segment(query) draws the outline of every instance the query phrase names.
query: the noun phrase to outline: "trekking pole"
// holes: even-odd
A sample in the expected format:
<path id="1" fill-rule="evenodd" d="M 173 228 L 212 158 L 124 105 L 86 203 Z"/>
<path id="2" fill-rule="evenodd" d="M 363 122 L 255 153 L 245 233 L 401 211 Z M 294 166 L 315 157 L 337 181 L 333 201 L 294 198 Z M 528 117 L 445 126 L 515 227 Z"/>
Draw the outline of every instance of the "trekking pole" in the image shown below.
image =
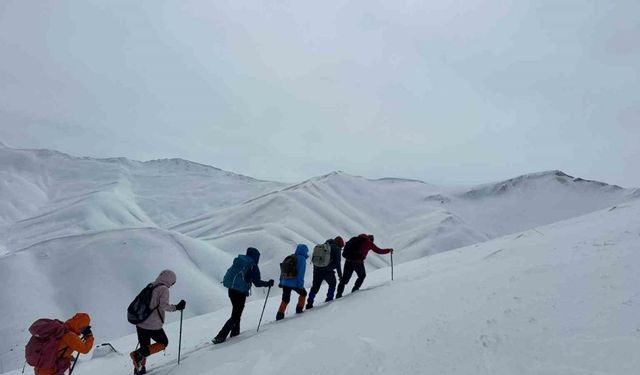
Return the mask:
<path id="1" fill-rule="evenodd" d="M 178 366 L 180 364 L 181 354 L 181 344 L 182 332 L 183 314 L 183 310 L 181 310 L 180 321 L 179 341 L 178 362 Z"/>
<path id="2" fill-rule="evenodd" d="M 70 375 L 72 374 L 79 357 L 80 353 L 79 352 L 76 356 L 74 361 L 73 364 L 70 369 L 69 374 Z"/>
<path id="3" fill-rule="evenodd" d="M 391 251 L 391 279 L 393 282 L 394 278 L 394 270 L 393 255 L 393 251 Z"/>
<path id="4" fill-rule="evenodd" d="M 257 329 L 256 333 L 257 332 L 259 332 L 259 330 L 263 316 L 266 306 L 266 305 L 269 295 L 271 287 L 272 286 L 269 286 L 267 294 L 261 315 Z"/>

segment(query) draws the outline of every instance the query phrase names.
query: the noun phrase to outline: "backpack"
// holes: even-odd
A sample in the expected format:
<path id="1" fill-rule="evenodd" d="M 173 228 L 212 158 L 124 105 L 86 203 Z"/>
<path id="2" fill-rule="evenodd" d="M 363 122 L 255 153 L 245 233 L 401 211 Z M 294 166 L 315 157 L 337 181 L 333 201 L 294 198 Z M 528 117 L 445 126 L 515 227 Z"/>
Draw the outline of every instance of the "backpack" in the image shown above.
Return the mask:
<path id="1" fill-rule="evenodd" d="M 281 274 L 283 278 L 297 278 L 297 258 L 295 254 L 293 254 L 286 257 L 280 265 L 281 270 Z"/>
<path id="2" fill-rule="evenodd" d="M 359 236 L 355 236 L 357 237 L 353 237 L 347 241 L 344 247 L 343 253 L 343 257 L 348 260 L 361 260 L 362 257 L 360 249 L 365 240 L 365 239 Z"/>
<path id="3" fill-rule="evenodd" d="M 246 281 L 246 276 L 256 264 L 248 256 L 242 255 L 238 255 L 234 260 L 231 267 L 226 272 L 223 279 L 223 286 L 227 288 L 236 290 L 244 293 L 248 293 L 251 287 L 251 283 Z"/>
<path id="4" fill-rule="evenodd" d="M 327 243 L 319 244 L 314 247 L 311 259 L 312 264 L 317 267 L 326 267 L 330 264 L 331 260 L 331 245 Z"/>
<path id="5" fill-rule="evenodd" d="M 153 294 L 153 290 L 162 284 L 154 285 L 149 283 L 133 300 L 128 307 L 127 312 L 127 318 L 130 323 L 136 325 L 141 323 L 148 319 L 151 314 L 158 309 L 159 305 L 152 309 L 150 306 L 151 299 Z M 162 321 L 162 316 L 158 313 Z"/>
<path id="6" fill-rule="evenodd" d="M 25 358 L 27 363 L 35 368 L 50 369 L 66 369 L 70 363 L 70 359 L 65 359 L 61 357 L 66 349 L 58 350 L 59 344 L 61 339 L 68 331 L 63 322 L 59 320 L 47 319 L 38 319 L 30 326 L 29 331 L 32 336 L 25 347 Z"/>

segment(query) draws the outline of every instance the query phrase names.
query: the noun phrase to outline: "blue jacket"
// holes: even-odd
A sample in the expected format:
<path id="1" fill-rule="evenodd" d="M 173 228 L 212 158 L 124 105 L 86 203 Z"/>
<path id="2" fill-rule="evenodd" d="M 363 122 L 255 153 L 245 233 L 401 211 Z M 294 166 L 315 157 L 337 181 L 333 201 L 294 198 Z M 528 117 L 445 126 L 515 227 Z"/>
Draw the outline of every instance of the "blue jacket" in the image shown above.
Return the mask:
<path id="1" fill-rule="evenodd" d="M 228 288 L 242 292 L 248 296 L 251 285 L 252 283 L 257 287 L 265 287 L 269 285 L 267 281 L 261 280 L 261 275 L 258 265 L 260 254 L 257 249 L 251 247 L 247 249 L 246 255 L 239 255 L 227 272 L 223 280 L 223 285 Z M 244 280 L 237 278 L 241 275 L 244 275 Z"/>
<path id="2" fill-rule="evenodd" d="M 308 257 L 308 253 L 309 251 L 307 246 L 303 244 L 298 244 L 295 253 L 297 260 L 296 268 L 297 270 L 297 276 L 294 278 L 288 278 L 280 277 L 280 286 L 283 287 L 284 286 L 292 288 L 304 288 L 304 277 L 306 269 L 306 261 Z"/>

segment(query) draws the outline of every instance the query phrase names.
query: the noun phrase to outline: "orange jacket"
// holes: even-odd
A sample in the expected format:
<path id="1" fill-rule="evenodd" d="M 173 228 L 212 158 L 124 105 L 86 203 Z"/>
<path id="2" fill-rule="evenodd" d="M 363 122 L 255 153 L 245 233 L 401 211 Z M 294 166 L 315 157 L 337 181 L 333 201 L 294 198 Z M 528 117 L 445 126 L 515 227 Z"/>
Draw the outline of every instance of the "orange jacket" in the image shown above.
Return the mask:
<path id="1" fill-rule="evenodd" d="M 92 348 L 94 341 L 94 339 L 92 335 L 85 336 L 83 340 L 79 336 L 81 330 L 85 327 L 90 325 L 90 318 L 88 314 L 84 313 L 76 313 L 71 319 L 67 320 L 64 324 L 68 331 L 61 339 L 58 348 L 61 353 L 64 349 L 64 353 L 60 357 L 67 359 L 71 359 L 74 352 L 78 352 L 82 354 L 88 353 Z M 35 368 L 34 371 L 36 375 L 62 375 L 62 373 L 55 374 L 55 369 L 49 369 Z"/>

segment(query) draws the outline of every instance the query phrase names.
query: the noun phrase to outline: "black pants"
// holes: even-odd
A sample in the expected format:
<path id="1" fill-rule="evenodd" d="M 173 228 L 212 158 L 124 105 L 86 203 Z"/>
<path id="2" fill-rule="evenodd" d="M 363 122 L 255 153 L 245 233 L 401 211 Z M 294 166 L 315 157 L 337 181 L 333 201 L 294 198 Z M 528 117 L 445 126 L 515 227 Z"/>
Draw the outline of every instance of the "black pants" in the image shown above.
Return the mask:
<path id="1" fill-rule="evenodd" d="M 138 339 L 140 346 L 139 352 L 145 357 L 150 356 L 149 348 L 152 339 L 156 342 L 162 344 L 166 347 L 169 341 L 163 329 L 157 330 L 148 330 L 138 327 L 136 327 Z"/>
<path id="2" fill-rule="evenodd" d="M 291 294 L 292 290 L 297 292 L 300 296 L 302 296 L 306 297 L 307 295 L 306 289 L 302 288 L 293 288 L 285 286 L 283 286 L 282 301 L 288 304 L 290 302 Z"/>
<path id="3" fill-rule="evenodd" d="M 344 269 L 343 276 L 338 286 L 337 295 L 338 298 L 342 296 L 345 286 L 349 281 L 354 271 L 358 275 L 353 288 L 352 292 L 359 290 L 366 276 L 366 273 L 364 263 L 349 261 L 348 259 L 344 264 Z"/>
<path id="4" fill-rule="evenodd" d="M 222 339 L 226 339 L 230 332 L 232 337 L 237 336 L 240 332 L 240 323 L 242 314 L 244 309 L 247 296 L 242 292 L 237 291 L 233 289 L 228 289 L 228 295 L 230 300 L 232 304 L 232 310 L 231 317 L 229 318 L 216 337 Z"/>
<path id="5" fill-rule="evenodd" d="M 333 300 L 336 287 L 336 283 L 337 283 L 334 270 L 326 267 L 321 268 L 317 267 L 314 267 L 313 274 L 313 280 L 312 285 L 307 302 L 312 305 L 319 290 L 323 281 L 326 281 L 328 285 L 327 297 L 327 301 Z"/>

